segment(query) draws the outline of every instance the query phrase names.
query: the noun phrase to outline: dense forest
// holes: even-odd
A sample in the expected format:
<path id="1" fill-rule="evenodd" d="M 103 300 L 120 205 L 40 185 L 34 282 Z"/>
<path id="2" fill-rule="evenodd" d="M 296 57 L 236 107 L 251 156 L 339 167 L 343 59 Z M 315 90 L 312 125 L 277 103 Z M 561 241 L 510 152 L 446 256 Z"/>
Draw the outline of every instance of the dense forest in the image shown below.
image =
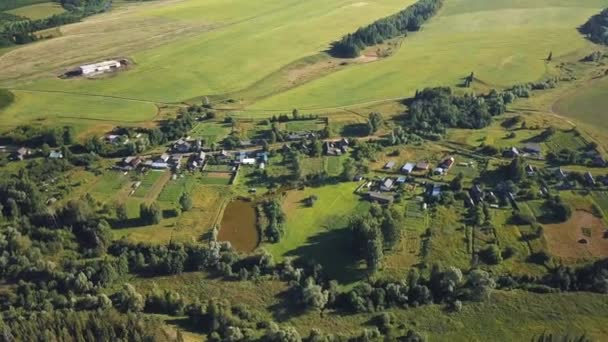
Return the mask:
<path id="1" fill-rule="evenodd" d="M 600 13 L 590 18 L 585 24 L 580 27 L 580 31 L 588 37 L 592 41 L 596 43 L 601 44 L 608 45 L 608 7 Z"/>
<path id="2" fill-rule="evenodd" d="M 11 20 L 5 20 L 0 22 L 0 47 L 10 46 L 16 44 L 26 44 L 40 39 L 35 33 L 39 31 L 58 26 L 76 22 L 87 16 L 108 10 L 112 4 L 111 0 L 61 0 L 60 3 L 66 9 L 66 13 L 57 14 L 44 19 L 32 20 L 17 17 L 5 18 Z"/>
<path id="3" fill-rule="evenodd" d="M 366 47 L 378 44 L 401 35 L 407 35 L 407 32 L 418 31 L 423 23 L 436 14 L 443 4 L 443 0 L 421 0 L 399 12 L 391 16 L 378 20 L 371 24 L 343 37 L 342 39 L 333 43 L 330 52 L 333 56 L 345 58 L 353 58 L 359 56 L 361 51 Z"/>

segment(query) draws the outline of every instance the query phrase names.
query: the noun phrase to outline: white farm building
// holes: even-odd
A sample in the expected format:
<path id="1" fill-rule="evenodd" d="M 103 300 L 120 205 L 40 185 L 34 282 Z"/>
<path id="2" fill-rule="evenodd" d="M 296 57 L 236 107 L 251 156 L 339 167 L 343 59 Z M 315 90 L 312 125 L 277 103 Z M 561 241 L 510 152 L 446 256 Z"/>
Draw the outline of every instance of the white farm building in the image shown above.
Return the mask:
<path id="1" fill-rule="evenodd" d="M 114 60 L 108 60 L 110 61 L 105 61 L 93 64 L 83 65 L 79 67 L 80 70 L 83 75 L 89 75 L 93 74 L 106 72 L 112 70 L 117 69 L 121 67 L 121 62 Z"/>

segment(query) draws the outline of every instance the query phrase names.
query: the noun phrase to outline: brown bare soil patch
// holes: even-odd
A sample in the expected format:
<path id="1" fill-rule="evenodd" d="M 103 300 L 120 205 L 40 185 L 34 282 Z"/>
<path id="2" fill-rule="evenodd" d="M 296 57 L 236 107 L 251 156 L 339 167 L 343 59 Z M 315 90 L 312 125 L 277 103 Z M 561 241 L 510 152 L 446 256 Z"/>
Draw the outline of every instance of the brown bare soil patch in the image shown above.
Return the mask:
<path id="1" fill-rule="evenodd" d="M 246 201 L 238 200 L 229 203 L 225 210 L 222 218 L 221 225 L 218 236 L 218 241 L 229 241 L 237 251 L 246 252 L 250 252 L 254 250 L 259 243 L 260 237 L 256 225 L 256 218 L 255 209 L 252 203 Z"/>
<path id="2" fill-rule="evenodd" d="M 551 254 L 559 257 L 571 259 L 577 259 L 589 257 L 603 257 L 608 256 L 608 239 L 604 237 L 606 227 L 602 220 L 594 216 L 590 212 L 582 210 L 576 210 L 569 221 L 562 223 L 545 225 L 544 234 Z"/>

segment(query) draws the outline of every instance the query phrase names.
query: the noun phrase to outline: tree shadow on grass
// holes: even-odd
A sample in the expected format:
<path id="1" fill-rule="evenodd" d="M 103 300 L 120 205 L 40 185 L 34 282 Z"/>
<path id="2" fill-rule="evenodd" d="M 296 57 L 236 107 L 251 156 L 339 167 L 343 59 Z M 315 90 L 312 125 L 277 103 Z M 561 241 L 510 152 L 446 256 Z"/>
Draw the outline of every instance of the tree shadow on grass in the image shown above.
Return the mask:
<path id="1" fill-rule="evenodd" d="M 324 231 L 309 238 L 307 243 L 287 253 L 287 256 L 291 256 L 296 258 L 296 260 L 308 263 L 315 263 L 320 264 L 323 268 L 324 274 L 330 279 L 334 279 L 343 284 L 349 284 L 360 280 L 366 277 L 366 272 L 358 268 L 358 259 L 354 254 L 351 245 L 351 231 L 347 228 L 342 228 Z"/>
<path id="2" fill-rule="evenodd" d="M 368 135 L 369 131 L 368 125 L 363 123 L 357 123 L 353 124 L 344 125 L 341 131 L 341 135 L 347 137 L 364 137 Z"/>

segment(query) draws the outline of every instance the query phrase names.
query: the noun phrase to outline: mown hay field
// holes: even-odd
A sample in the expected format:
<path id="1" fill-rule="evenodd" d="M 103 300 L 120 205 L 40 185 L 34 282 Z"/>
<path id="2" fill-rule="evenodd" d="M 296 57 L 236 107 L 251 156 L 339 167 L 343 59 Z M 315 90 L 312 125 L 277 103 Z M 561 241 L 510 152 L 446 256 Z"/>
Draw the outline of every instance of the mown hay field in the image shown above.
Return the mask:
<path id="1" fill-rule="evenodd" d="M 253 104 L 253 109 L 308 108 L 320 108 L 351 105 L 368 101 L 409 96 L 417 89 L 427 86 L 456 86 L 462 83 L 462 79 L 473 71 L 476 78 L 482 81 L 484 86 L 499 87 L 541 79 L 554 72 L 554 65 L 544 61 L 551 50 L 556 58 L 592 46 L 575 29 L 604 6 L 605 2 L 597 0 L 570 1 L 552 0 L 532 0 L 528 1 L 510 0 L 482 1 L 478 0 L 448 0 L 439 15 L 423 26 L 422 30 L 406 38 L 398 52 L 391 57 L 377 62 L 354 66 L 318 79 L 304 85 Z"/>
<path id="2" fill-rule="evenodd" d="M 71 94 L 86 94 L 109 97 L 114 100 L 126 99 L 156 102 L 179 102 L 204 95 L 223 94 L 243 89 L 292 61 L 318 53 L 328 48 L 330 42 L 358 27 L 397 11 L 414 1 L 380 0 L 361 2 L 353 0 L 328 0 L 297 1 L 269 0 L 262 3 L 240 0 L 228 2 L 220 0 L 203 1 L 193 0 L 120 4 L 110 12 L 89 18 L 82 22 L 61 27 L 62 36 L 11 50 L 0 57 L 0 83 L 8 88 L 40 91 L 34 104 L 40 107 L 52 106 L 59 96 L 55 91 Z M 127 71 L 93 80 L 81 78 L 63 80 L 56 77 L 68 68 L 85 63 L 122 56 L 130 58 L 135 64 Z M 95 97 L 78 97 L 61 104 L 61 115 L 80 112 L 84 108 L 94 107 L 100 112 L 93 116 L 102 120 L 118 110 L 109 103 L 95 103 Z M 15 105 L 21 111 L 32 112 L 30 100 L 18 98 Z M 151 115 L 151 108 L 140 108 L 134 115 Z"/>

